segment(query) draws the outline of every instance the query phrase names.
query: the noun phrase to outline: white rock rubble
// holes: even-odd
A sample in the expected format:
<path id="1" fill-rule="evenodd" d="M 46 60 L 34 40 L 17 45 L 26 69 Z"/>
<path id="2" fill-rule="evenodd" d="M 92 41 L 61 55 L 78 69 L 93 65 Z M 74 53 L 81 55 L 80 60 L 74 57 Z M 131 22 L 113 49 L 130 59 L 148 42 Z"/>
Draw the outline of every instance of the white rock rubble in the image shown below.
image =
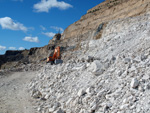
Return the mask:
<path id="1" fill-rule="evenodd" d="M 101 39 L 82 42 L 82 48 L 75 52 L 71 52 L 78 58 L 70 60 L 66 63 L 56 65 L 52 65 L 48 64 L 44 66 L 42 71 L 40 71 L 36 78 L 31 81 L 29 87 L 31 94 L 34 90 L 40 92 L 40 96 L 38 95 L 39 98 L 45 97 L 47 99 L 43 100 L 36 98 L 35 99 L 35 103 L 38 103 L 37 106 L 42 106 L 41 109 L 44 113 L 47 113 L 47 111 L 57 113 L 122 113 L 146 113 L 150 112 L 150 47 L 150 15 L 145 15 L 123 19 L 115 20 L 108 23 L 106 28 L 104 30 Z M 87 58 L 88 55 L 91 58 Z M 81 59 L 83 60 L 76 60 Z"/>

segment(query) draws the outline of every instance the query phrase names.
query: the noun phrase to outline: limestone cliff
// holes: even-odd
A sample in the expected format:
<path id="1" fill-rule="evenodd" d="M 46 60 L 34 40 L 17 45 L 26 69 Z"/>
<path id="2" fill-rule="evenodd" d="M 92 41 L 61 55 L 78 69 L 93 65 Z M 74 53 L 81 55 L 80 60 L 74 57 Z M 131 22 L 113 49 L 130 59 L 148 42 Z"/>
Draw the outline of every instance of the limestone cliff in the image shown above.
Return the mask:
<path id="1" fill-rule="evenodd" d="M 89 33 L 89 31 L 93 31 L 96 30 L 101 23 L 106 23 L 110 21 L 111 20 L 119 19 L 124 18 L 131 17 L 143 14 L 148 12 L 149 10 L 150 12 L 150 0 L 106 0 L 106 1 L 98 5 L 93 8 L 88 10 L 86 15 L 82 16 L 80 20 L 74 23 L 67 28 L 64 32 L 64 38 L 69 38 L 78 37 L 84 34 Z"/>

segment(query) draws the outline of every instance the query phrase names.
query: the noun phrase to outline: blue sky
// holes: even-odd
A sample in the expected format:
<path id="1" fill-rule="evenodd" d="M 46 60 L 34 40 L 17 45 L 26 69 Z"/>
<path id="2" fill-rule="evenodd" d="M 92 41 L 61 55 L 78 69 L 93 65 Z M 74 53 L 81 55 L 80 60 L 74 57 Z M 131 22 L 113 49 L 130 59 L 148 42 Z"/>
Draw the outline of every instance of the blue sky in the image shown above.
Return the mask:
<path id="1" fill-rule="evenodd" d="M 87 10 L 97 5 L 103 1 L 105 0 L 0 0 L 0 54 L 4 54 L 6 50 L 18 50 L 29 49 L 32 47 L 41 47 L 48 44 L 49 40 L 52 39 L 53 35 L 59 31 L 59 29 L 62 33 L 69 25 L 80 19 L 82 15 L 86 14 Z"/>

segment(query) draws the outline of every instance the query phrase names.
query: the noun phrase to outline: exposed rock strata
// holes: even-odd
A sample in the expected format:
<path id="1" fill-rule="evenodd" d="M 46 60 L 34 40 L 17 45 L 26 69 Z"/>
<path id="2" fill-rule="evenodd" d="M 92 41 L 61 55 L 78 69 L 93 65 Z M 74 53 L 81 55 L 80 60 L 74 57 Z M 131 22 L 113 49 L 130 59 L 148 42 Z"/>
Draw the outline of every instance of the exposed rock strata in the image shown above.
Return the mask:
<path id="1" fill-rule="evenodd" d="M 150 9 L 150 0 L 108 0 L 104 2 L 89 10 L 88 11 L 86 15 L 82 16 L 80 20 L 74 23 L 67 28 L 64 32 L 64 38 L 68 38 L 77 37 L 86 33 L 93 30 L 96 30 L 101 23 L 105 23 L 110 21 L 113 20 L 122 18 L 131 17 L 143 14 L 149 11 Z"/>

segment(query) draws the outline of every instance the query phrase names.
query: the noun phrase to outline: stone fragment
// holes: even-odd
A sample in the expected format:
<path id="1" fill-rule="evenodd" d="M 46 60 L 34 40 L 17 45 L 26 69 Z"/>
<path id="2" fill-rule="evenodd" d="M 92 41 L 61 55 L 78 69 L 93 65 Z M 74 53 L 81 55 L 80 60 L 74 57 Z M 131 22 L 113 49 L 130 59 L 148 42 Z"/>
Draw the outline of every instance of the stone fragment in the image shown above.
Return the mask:
<path id="1" fill-rule="evenodd" d="M 120 108 L 122 110 L 126 108 L 128 108 L 129 105 L 127 104 L 123 104 L 125 105 L 121 105 Z"/>
<path id="2" fill-rule="evenodd" d="M 135 59 L 132 60 L 132 63 L 140 63 L 140 60 L 135 58 Z"/>
<path id="3" fill-rule="evenodd" d="M 94 105 L 91 106 L 91 111 L 95 111 L 97 107 L 97 104 L 95 102 Z"/>
<path id="4" fill-rule="evenodd" d="M 81 109 L 79 113 L 85 113 L 85 110 L 83 109 Z"/>
<path id="5" fill-rule="evenodd" d="M 120 70 L 118 70 L 117 73 L 118 76 L 121 76 L 122 75 L 122 71 Z"/>
<path id="6" fill-rule="evenodd" d="M 42 95 L 40 91 L 38 90 L 33 90 L 32 93 L 31 97 L 32 96 L 34 98 L 40 98 Z"/>
<path id="7" fill-rule="evenodd" d="M 37 110 L 40 111 L 41 111 L 41 107 L 38 107 Z"/>
<path id="8" fill-rule="evenodd" d="M 146 84 L 144 89 L 146 90 L 150 90 L 150 83 L 148 83 Z"/>
<path id="9" fill-rule="evenodd" d="M 132 88 L 137 88 L 139 84 L 139 81 L 135 78 L 133 78 L 130 85 L 131 85 Z"/>
<path id="10" fill-rule="evenodd" d="M 85 59 L 83 58 L 80 59 L 81 62 L 85 62 Z"/>
<path id="11" fill-rule="evenodd" d="M 79 97 L 84 95 L 85 94 L 87 93 L 82 89 L 81 88 L 78 92 L 78 95 Z"/>
<path id="12" fill-rule="evenodd" d="M 65 113 L 60 107 L 59 109 L 53 112 L 54 113 Z"/>
<path id="13" fill-rule="evenodd" d="M 150 76 L 147 74 L 143 76 L 142 79 L 147 80 L 150 78 Z"/>
<path id="14" fill-rule="evenodd" d="M 86 104 L 88 104 L 88 100 L 89 101 L 91 97 L 92 96 L 88 95 L 84 98 L 83 97 L 83 102 Z"/>
<path id="15" fill-rule="evenodd" d="M 103 110 L 104 112 L 108 111 L 108 108 L 109 110 L 112 106 L 112 103 L 107 103 L 106 105 L 105 103 Z"/>
<path id="16" fill-rule="evenodd" d="M 136 71 L 136 67 L 134 66 L 133 66 L 128 70 L 131 72 L 135 72 Z"/>
<path id="17" fill-rule="evenodd" d="M 53 113 L 54 112 L 54 108 L 50 108 L 48 109 L 49 113 Z"/>
<path id="18" fill-rule="evenodd" d="M 106 90 L 101 90 L 103 91 L 99 91 L 97 94 L 98 97 L 100 97 L 104 95 L 105 91 Z M 106 97 L 108 96 L 107 94 Z"/>
<path id="19" fill-rule="evenodd" d="M 125 104 L 127 101 L 127 99 L 125 98 L 122 103 Z"/>
<path id="20" fill-rule="evenodd" d="M 135 107 L 137 106 L 134 105 L 130 106 L 130 108 L 131 110 L 137 108 Z"/>
<path id="21" fill-rule="evenodd" d="M 76 66 L 72 69 L 77 70 L 85 70 L 86 66 L 86 64 L 81 64 L 78 66 Z"/>
<path id="22" fill-rule="evenodd" d="M 144 90 L 144 89 L 141 85 L 140 87 L 139 85 L 138 90 L 143 92 Z"/>
<path id="23" fill-rule="evenodd" d="M 86 93 L 89 94 L 91 93 L 91 87 L 90 87 L 86 89 Z"/>
<path id="24" fill-rule="evenodd" d="M 86 63 L 86 67 L 89 67 L 90 65 L 90 63 Z"/>
<path id="25" fill-rule="evenodd" d="M 117 59 L 115 58 L 117 57 L 112 56 L 110 61 L 112 65 L 115 61 Z"/>
<path id="26" fill-rule="evenodd" d="M 86 61 L 89 62 L 93 62 L 94 61 L 94 57 L 90 56 L 87 56 Z"/>
<path id="27" fill-rule="evenodd" d="M 104 72 L 104 68 L 102 63 L 100 61 L 96 60 L 94 62 L 93 61 L 89 67 L 89 72 L 90 70 L 93 74 L 98 75 L 102 74 Z"/>
<path id="28" fill-rule="evenodd" d="M 90 40 L 89 44 L 89 48 L 96 48 L 97 46 L 96 41 L 94 40 Z"/>
<path id="29" fill-rule="evenodd" d="M 142 56 L 141 54 L 141 61 L 143 61 L 147 59 L 147 56 L 143 54 Z"/>
<path id="30" fill-rule="evenodd" d="M 109 62 L 105 62 L 104 65 L 104 69 L 108 69 L 110 65 L 110 63 Z"/>
<path id="31" fill-rule="evenodd" d="M 46 94 L 44 98 L 47 100 L 49 98 L 49 94 L 47 94 L 47 96 Z"/>
<path id="32" fill-rule="evenodd" d="M 69 105 L 72 100 L 72 98 L 68 99 L 68 101 L 66 102 L 66 106 L 70 106 Z"/>
<path id="33" fill-rule="evenodd" d="M 141 108 L 139 107 L 137 107 L 136 110 L 137 113 L 141 113 Z"/>
<path id="34" fill-rule="evenodd" d="M 90 95 L 91 93 L 91 95 L 95 93 L 94 88 L 94 86 L 91 86 L 86 89 L 86 93 Z"/>
<path id="35" fill-rule="evenodd" d="M 131 62 L 131 59 L 129 58 L 125 58 L 124 61 L 125 65 L 126 64 Z"/>
<path id="36" fill-rule="evenodd" d="M 62 105 L 58 102 L 56 102 L 53 107 L 54 111 L 55 110 L 61 106 Z"/>

